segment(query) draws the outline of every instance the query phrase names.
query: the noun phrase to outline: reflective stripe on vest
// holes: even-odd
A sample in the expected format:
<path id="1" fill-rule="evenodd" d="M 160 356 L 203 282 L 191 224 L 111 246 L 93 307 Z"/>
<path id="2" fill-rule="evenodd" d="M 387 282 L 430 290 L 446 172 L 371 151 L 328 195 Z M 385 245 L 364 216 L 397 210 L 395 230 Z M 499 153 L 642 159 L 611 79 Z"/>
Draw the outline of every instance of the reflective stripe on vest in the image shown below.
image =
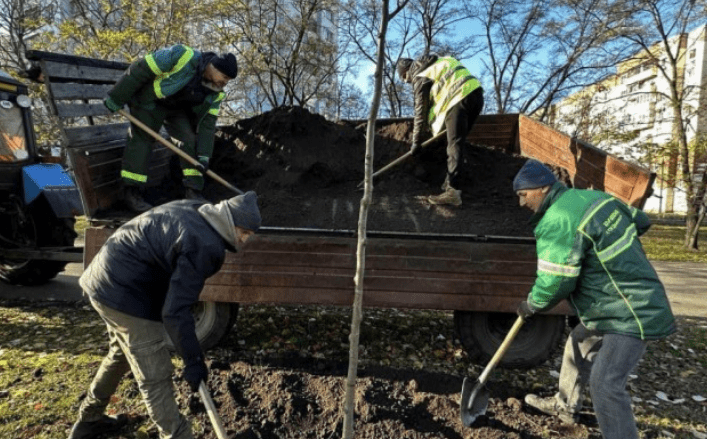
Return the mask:
<path id="1" fill-rule="evenodd" d="M 161 99 L 165 97 L 162 91 L 161 85 L 163 80 L 184 68 L 194 55 L 194 50 L 186 46 L 182 46 L 186 49 L 173 68 L 167 72 L 163 72 L 158 65 L 153 54 L 148 54 L 145 59 L 152 72 L 157 76 L 153 83 L 153 86 L 156 96 Z"/>
<path id="2" fill-rule="evenodd" d="M 434 64 L 417 75 L 429 78 L 434 81 L 433 85 L 430 92 L 430 99 L 433 104 L 430 109 L 428 116 L 428 121 L 434 134 L 440 133 L 445 117 L 450 108 L 451 108 L 469 94 L 480 87 L 480 83 L 457 59 L 450 57 L 444 57 L 438 59 Z"/>
<path id="3" fill-rule="evenodd" d="M 220 92 L 219 94 L 212 104 L 211 108 L 208 110 L 208 114 L 215 115 L 213 116 L 218 116 L 220 109 L 220 104 L 221 102 L 225 97 L 226 96 L 224 92 Z"/>

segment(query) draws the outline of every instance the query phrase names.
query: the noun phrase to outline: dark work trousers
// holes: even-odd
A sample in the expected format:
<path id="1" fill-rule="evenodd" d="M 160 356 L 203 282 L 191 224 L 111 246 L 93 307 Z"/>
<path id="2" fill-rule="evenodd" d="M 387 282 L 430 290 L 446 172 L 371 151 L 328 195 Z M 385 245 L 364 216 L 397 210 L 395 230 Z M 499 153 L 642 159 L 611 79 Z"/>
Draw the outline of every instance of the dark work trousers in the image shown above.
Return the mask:
<path id="1" fill-rule="evenodd" d="M 192 157 L 196 158 L 196 142 L 197 138 L 190 110 L 175 108 L 167 108 L 152 101 L 130 102 L 130 111 L 132 115 L 157 133 L 163 125 L 171 137 L 178 140 L 178 147 Z M 144 185 L 147 181 L 150 155 L 155 139 L 141 128 L 131 123 L 129 137 L 124 153 L 121 176 L 126 184 L 133 185 Z M 203 190 L 204 180 L 203 175 L 190 164 L 181 158 L 180 163 L 183 173 L 183 182 L 185 187 L 199 190 Z"/>
<path id="2" fill-rule="evenodd" d="M 447 133 L 447 174 L 442 189 L 446 190 L 451 187 L 457 189 L 459 186 L 459 173 L 463 158 L 463 147 L 466 142 L 466 138 L 474 123 L 484 106 L 483 89 L 477 88 L 450 109 L 445 118 L 445 126 Z"/>

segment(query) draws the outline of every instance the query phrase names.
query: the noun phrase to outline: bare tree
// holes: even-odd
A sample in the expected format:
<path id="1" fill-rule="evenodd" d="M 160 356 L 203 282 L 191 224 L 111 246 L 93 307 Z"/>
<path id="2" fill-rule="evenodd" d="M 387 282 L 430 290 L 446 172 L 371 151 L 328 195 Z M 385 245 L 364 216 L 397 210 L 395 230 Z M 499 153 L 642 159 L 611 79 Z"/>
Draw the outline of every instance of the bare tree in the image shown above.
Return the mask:
<path id="1" fill-rule="evenodd" d="M 241 79 L 257 85 L 259 99 L 253 95 L 249 99 L 262 102 L 271 107 L 283 105 L 297 105 L 304 106 L 318 100 L 332 100 L 336 95 L 337 66 L 342 55 L 338 50 L 334 35 L 321 25 L 324 16 L 332 17 L 337 4 L 332 0 L 266 0 L 256 2 L 247 0 L 228 0 L 216 3 L 217 23 L 212 30 L 224 44 L 229 45 L 241 61 Z"/>
<path id="2" fill-rule="evenodd" d="M 65 11 L 61 21 L 33 41 L 33 48 L 58 51 L 84 56 L 132 62 L 151 51 L 178 43 L 187 44 L 194 44 L 197 33 L 195 28 L 204 18 L 204 12 L 208 10 L 188 0 L 145 0 L 138 2 L 127 0 L 107 0 L 98 2 L 93 0 L 72 0 Z"/>
<path id="3" fill-rule="evenodd" d="M 705 186 L 707 182 L 707 169 L 697 175 L 698 164 L 691 153 L 687 137 L 688 109 L 686 103 L 691 94 L 696 93 L 696 89 L 685 86 L 685 62 L 689 52 L 687 41 L 688 32 L 698 24 L 703 24 L 707 13 L 707 9 L 704 4 L 693 0 L 633 0 L 632 5 L 637 13 L 622 36 L 640 50 L 635 53 L 636 61 L 640 63 L 650 63 L 657 67 L 658 73 L 668 85 L 668 93 L 661 95 L 668 101 L 672 114 L 672 141 L 669 146 L 669 157 L 674 166 L 669 167 L 668 181 L 678 172 L 686 192 L 687 202 L 686 234 L 684 244 L 686 248 L 693 250 L 698 249 L 698 237 L 700 209 L 704 202 Z M 701 104 L 692 111 L 700 112 L 704 118 L 706 109 Z"/>
<path id="4" fill-rule="evenodd" d="M 412 18 L 412 10 L 404 8 L 400 12 L 398 19 L 389 23 L 393 37 L 388 39 L 385 48 L 384 57 L 386 61 L 382 73 L 384 78 L 383 91 L 385 101 L 383 105 L 385 113 L 393 118 L 401 115 L 404 102 L 408 100 L 404 97 L 405 91 L 396 82 L 394 65 L 400 57 L 404 56 L 415 36 L 415 28 Z M 358 55 L 367 63 L 375 65 L 376 61 L 376 44 L 383 14 L 377 1 L 360 1 L 350 0 L 342 3 L 342 12 L 340 28 L 340 32 L 348 36 L 356 49 Z"/>
<path id="5" fill-rule="evenodd" d="M 0 0 L 0 46 L 0 67 L 4 70 L 18 74 L 25 71 L 29 66 L 25 60 L 24 55 L 27 49 L 28 42 L 52 22 L 57 12 L 57 5 L 55 1 L 9 0 Z"/>
<path id="6" fill-rule="evenodd" d="M 391 31 L 385 49 L 385 59 L 383 93 L 383 113 L 388 116 L 399 117 L 411 111 L 413 103 L 411 90 L 396 77 L 395 65 L 401 57 L 411 58 L 432 52 L 459 57 L 464 57 L 471 43 L 464 38 L 452 35 L 453 27 L 465 17 L 461 12 L 462 5 L 459 0 L 412 0 L 390 24 Z M 378 2 L 362 2 L 348 1 L 342 8 L 345 12 L 342 22 L 342 32 L 348 34 L 358 49 L 360 56 L 372 64 L 375 62 L 375 44 L 381 18 Z"/>
<path id="7" fill-rule="evenodd" d="M 349 365 L 345 389 L 343 431 L 342 438 L 347 439 L 353 438 L 355 401 L 355 391 L 359 353 L 360 326 L 362 318 L 363 289 L 365 266 L 365 251 L 367 243 L 367 220 L 368 210 L 372 199 L 373 185 L 372 181 L 375 131 L 375 125 L 381 98 L 383 69 L 384 70 L 387 27 L 390 20 L 404 8 L 408 0 L 399 0 L 397 5 L 392 12 L 388 11 L 389 5 L 388 0 L 382 0 L 381 11 L 380 29 L 377 37 L 378 47 L 377 51 L 374 90 L 369 116 L 366 135 L 366 143 L 364 189 L 364 194 L 361 200 L 358 228 L 357 255 L 356 273 L 354 278 L 355 288 L 350 337 Z"/>
<path id="8" fill-rule="evenodd" d="M 469 5 L 457 0 L 412 0 L 410 6 L 414 12 L 417 32 L 422 40 L 420 54 L 428 54 L 432 52 L 463 58 L 471 44 L 468 40 L 454 37 L 452 32 L 455 26 L 466 19 L 464 9 Z"/>
<path id="9" fill-rule="evenodd" d="M 595 82 L 608 73 L 622 55 L 619 46 L 614 44 L 630 12 L 623 1 L 595 0 L 579 0 L 568 2 L 553 0 L 481 0 L 479 11 L 469 17 L 481 23 L 486 44 L 485 56 L 480 57 L 485 69 L 483 80 L 489 80 L 492 84 L 491 101 L 495 103 L 497 113 L 518 112 L 537 114 L 542 121 L 548 116 L 546 111 L 554 100 L 578 88 Z"/>

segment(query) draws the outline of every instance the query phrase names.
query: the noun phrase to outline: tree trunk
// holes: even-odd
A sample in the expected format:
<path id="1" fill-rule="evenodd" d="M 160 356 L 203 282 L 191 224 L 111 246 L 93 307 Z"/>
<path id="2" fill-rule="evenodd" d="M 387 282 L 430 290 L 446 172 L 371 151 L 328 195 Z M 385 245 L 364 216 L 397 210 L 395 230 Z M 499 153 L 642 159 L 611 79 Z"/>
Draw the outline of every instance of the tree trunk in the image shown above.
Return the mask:
<path id="1" fill-rule="evenodd" d="M 344 412 L 342 439 L 353 439 L 354 431 L 355 393 L 359 352 L 360 324 L 362 317 L 363 288 L 365 267 L 366 231 L 368 210 L 372 199 L 373 184 L 372 180 L 375 132 L 375 122 L 380 105 L 382 84 L 382 74 L 384 59 L 385 39 L 388 22 L 388 0 L 382 0 L 382 14 L 378 44 L 378 53 L 374 81 L 374 93 L 367 126 L 365 163 L 364 194 L 361 200 L 358 226 L 357 263 L 355 278 L 355 289 L 350 336 L 350 348 L 348 373 L 345 386 Z"/>

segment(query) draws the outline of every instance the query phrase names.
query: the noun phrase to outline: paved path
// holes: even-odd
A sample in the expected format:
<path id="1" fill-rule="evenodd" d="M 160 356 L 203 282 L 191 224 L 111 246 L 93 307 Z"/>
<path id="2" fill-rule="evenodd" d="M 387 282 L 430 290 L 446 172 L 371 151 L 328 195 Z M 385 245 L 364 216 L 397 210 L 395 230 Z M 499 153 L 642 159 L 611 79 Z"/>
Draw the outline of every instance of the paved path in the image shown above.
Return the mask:
<path id="1" fill-rule="evenodd" d="M 677 315 L 703 317 L 707 317 L 707 263 L 671 262 L 653 262 L 654 267 L 665 286 L 670 300 L 673 312 Z"/>
<path id="2" fill-rule="evenodd" d="M 707 263 L 665 262 L 652 262 L 666 288 L 675 315 L 702 317 L 707 318 Z M 35 287 L 29 287 L 11 286 L 0 283 L 0 297 L 15 299 L 25 299 L 41 301 L 74 301 L 83 300 L 80 288 L 77 281 L 82 271 L 82 264 L 68 264 L 67 269 L 47 284 Z"/>

